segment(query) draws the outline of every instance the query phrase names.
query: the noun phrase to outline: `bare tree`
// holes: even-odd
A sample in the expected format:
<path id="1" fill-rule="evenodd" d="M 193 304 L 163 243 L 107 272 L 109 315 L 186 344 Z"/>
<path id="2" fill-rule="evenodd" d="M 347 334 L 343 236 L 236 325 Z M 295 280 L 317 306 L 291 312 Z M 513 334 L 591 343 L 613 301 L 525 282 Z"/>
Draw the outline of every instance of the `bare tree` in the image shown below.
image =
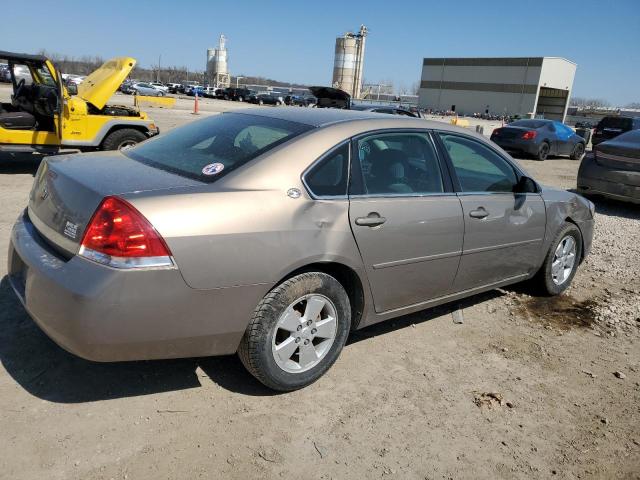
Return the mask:
<path id="1" fill-rule="evenodd" d="M 596 108 L 609 107 L 611 104 L 607 100 L 598 98 L 574 97 L 572 97 L 570 101 L 570 106 L 575 107 L 589 107 Z"/>

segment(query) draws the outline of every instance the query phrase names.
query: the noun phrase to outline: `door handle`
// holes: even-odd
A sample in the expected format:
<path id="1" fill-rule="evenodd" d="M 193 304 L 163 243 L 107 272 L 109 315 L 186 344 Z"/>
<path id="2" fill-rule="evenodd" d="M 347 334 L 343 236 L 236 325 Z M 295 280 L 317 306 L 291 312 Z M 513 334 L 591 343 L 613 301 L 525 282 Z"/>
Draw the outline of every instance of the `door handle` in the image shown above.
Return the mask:
<path id="1" fill-rule="evenodd" d="M 478 209 L 470 211 L 469 214 L 470 217 L 480 219 L 486 218 L 489 214 L 484 207 L 478 207 Z"/>
<path id="2" fill-rule="evenodd" d="M 359 217 L 355 219 L 355 224 L 360 226 L 364 226 L 373 227 L 378 226 L 386 222 L 386 218 L 381 216 L 376 212 L 371 212 L 365 217 Z"/>

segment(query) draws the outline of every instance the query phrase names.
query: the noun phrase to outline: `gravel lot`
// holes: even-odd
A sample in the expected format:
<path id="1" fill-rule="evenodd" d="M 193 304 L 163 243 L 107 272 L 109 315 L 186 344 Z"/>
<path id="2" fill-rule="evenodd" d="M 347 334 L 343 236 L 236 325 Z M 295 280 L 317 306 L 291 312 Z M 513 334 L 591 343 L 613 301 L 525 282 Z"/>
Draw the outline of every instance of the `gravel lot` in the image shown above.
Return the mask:
<path id="1" fill-rule="evenodd" d="M 89 363 L 64 352 L 38 330 L 12 293 L 6 278 L 6 255 L 11 225 L 26 204 L 37 161 L 2 157 L 0 170 L 0 477 L 10 479 L 265 478 L 302 476 L 316 479 L 373 478 L 426 479 L 483 478 L 640 478 L 640 209 L 631 205 L 597 200 L 596 234 L 592 253 L 581 267 L 569 292 L 554 299 L 533 297 L 524 285 L 488 293 L 465 300 L 465 324 L 453 324 L 449 306 L 418 313 L 355 333 L 336 364 L 325 377 L 305 390 L 287 394 L 272 394 L 246 373 L 236 357 L 110 364 Z M 551 158 L 545 162 L 521 161 L 540 182 L 574 189 L 578 162 Z M 175 110 L 147 109 L 163 131 L 194 119 L 191 100 L 179 100 Z M 240 106 L 234 103 L 202 99 L 202 115 Z M 5 98 L 8 90 L 0 88 L 0 98 Z"/>

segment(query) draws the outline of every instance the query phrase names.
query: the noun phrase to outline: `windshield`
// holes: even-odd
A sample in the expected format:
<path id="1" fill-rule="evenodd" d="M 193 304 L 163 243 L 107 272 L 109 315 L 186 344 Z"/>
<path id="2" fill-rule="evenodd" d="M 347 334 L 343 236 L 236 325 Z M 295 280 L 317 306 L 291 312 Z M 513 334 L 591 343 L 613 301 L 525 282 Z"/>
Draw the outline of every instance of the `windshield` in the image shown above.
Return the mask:
<path id="1" fill-rule="evenodd" d="M 130 158 L 180 175 L 206 182 L 212 182 L 271 149 L 312 128 L 311 126 L 277 119 L 245 114 L 223 113 L 192 123 L 122 152 Z"/>
<path id="2" fill-rule="evenodd" d="M 507 125 L 509 126 L 513 126 L 529 128 L 536 129 L 540 128 L 544 126 L 550 122 L 546 122 L 537 120 L 518 120 Z"/>

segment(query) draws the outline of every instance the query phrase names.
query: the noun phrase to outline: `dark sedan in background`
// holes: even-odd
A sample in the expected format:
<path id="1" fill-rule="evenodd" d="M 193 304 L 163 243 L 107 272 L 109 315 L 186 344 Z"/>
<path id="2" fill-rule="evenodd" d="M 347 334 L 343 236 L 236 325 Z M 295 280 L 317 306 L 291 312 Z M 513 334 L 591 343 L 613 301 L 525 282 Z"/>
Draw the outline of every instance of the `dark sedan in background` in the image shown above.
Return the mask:
<path id="1" fill-rule="evenodd" d="M 595 128 L 592 139 L 592 143 L 594 146 L 611 139 L 615 138 L 620 135 L 632 130 L 640 129 L 640 117 L 618 116 L 608 116 L 601 119 Z"/>
<path id="2" fill-rule="evenodd" d="M 601 143 L 594 147 L 593 154 L 585 157 L 580 165 L 577 182 L 578 191 L 582 194 L 589 194 L 600 195 L 619 200 L 640 203 L 640 130 L 631 130 L 610 140 Z"/>
<path id="3" fill-rule="evenodd" d="M 351 105 L 351 110 L 368 111 L 375 113 L 381 113 L 411 117 L 416 118 L 420 118 L 420 115 L 418 113 L 414 113 L 406 109 L 398 107 L 383 105 L 371 105 L 362 104 L 358 105 Z"/>
<path id="4" fill-rule="evenodd" d="M 582 158 L 586 146 L 585 139 L 578 135 L 569 127 L 560 122 L 542 119 L 526 119 L 513 122 L 503 127 L 494 130 L 490 139 L 505 150 L 519 152 L 531 155 L 540 160 L 544 160 L 550 155 L 568 155 L 571 159 L 578 160 Z"/>

